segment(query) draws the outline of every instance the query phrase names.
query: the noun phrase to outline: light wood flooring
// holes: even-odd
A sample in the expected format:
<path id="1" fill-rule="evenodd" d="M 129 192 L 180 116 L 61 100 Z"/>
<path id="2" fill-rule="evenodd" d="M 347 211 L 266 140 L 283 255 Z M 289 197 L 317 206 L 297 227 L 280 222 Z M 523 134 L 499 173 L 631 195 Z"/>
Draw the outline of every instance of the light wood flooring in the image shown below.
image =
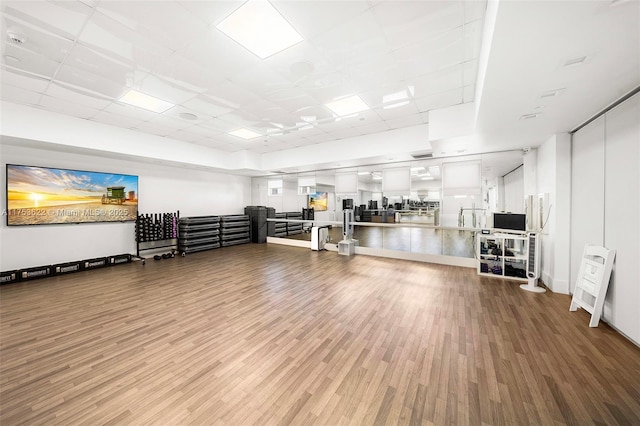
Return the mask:
<path id="1" fill-rule="evenodd" d="M 246 244 L 164 260 L 140 262 L 0 287 L 0 425 L 275 425 L 279 424 L 330 425 L 436 424 L 477 425 L 640 424 L 640 350 L 605 324 L 590 330 L 586 312 L 569 313 L 570 297 L 551 293 L 535 294 L 519 290 L 518 283 L 476 276 L 476 270 L 363 256 L 348 256 L 277 245 Z"/>

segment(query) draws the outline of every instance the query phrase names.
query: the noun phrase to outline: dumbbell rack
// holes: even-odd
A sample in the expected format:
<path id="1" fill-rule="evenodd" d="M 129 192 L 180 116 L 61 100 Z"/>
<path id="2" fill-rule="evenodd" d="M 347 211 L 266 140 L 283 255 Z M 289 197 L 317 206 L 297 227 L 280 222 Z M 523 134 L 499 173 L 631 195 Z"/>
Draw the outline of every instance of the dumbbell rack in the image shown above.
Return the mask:
<path id="1" fill-rule="evenodd" d="M 220 217 L 221 236 L 220 238 L 222 247 L 251 242 L 250 235 L 250 219 L 248 215 L 225 215 Z"/>
<path id="2" fill-rule="evenodd" d="M 172 252 L 178 248 L 178 233 L 179 211 L 167 213 L 138 214 L 136 219 L 135 234 L 137 247 L 136 258 L 140 260 L 145 264 L 145 258 L 141 256 L 141 252 L 163 249 L 164 248 L 171 248 Z"/>
<path id="3" fill-rule="evenodd" d="M 213 249 L 220 247 L 220 216 L 198 216 L 196 217 L 184 217 L 179 219 L 179 231 L 178 248 L 183 257 L 187 253 Z"/>

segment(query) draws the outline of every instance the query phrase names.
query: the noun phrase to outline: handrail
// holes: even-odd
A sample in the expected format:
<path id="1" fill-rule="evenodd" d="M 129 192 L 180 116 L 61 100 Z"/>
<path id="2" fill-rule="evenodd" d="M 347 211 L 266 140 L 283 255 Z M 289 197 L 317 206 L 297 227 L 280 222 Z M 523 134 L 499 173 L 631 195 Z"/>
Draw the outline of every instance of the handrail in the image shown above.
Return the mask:
<path id="1" fill-rule="evenodd" d="M 415 223 L 408 222 L 394 223 L 359 222 L 353 222 L 354 226 L 376 227 L 399 228 L 406 228 L 404 227 L 416 228 L 442 230 L 461 231 L 480 232 L 481 230 L 487 228 L 465 228 L 445 226 L 439 226 Z M 272 222 L 306 223 L 310 223 L 338 225 L 342 226 L 342 221 L 314 220 L 309 219 L 305 220 L 295 219 L 286 219 L 268 218 L 267 221 Z"/>

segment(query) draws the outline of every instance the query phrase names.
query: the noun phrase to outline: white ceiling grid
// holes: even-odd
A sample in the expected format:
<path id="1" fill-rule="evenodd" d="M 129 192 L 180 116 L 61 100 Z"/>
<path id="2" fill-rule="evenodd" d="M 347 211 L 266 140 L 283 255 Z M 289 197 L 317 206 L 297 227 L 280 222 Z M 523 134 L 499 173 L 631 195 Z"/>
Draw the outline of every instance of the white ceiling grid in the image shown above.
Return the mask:
<path id="1" fill-rule="evenodd" d="M 216 29 L 216 25 L 245 1 L 68 1 L 60 2 L 38 1 L 2 1 L 3 26 L 1 99 L 90 120 L 232 152 L 244 149 L 264 153 L 426 123 L 429 110 L 473 101 L 486 0 L 468 1 L 271 1 L 305 40 L 263 61 Z M 118 99 L 131 87 L 177 105 L 161 115 L 119 103 Z M 336 97 L 359 94 L 372 109 L 337 121 L 325 105 Z M 413 92 L 406 104 L 385 110 L 382 96 L 411 88 Z M 244 126 L 264 136 L 247 142 L 226 133 Z M 16 44 L 7 34 L 16 35 L 24 41 Z M 196 115 L 197 119 L 184 119 L 184 113 Z"/>

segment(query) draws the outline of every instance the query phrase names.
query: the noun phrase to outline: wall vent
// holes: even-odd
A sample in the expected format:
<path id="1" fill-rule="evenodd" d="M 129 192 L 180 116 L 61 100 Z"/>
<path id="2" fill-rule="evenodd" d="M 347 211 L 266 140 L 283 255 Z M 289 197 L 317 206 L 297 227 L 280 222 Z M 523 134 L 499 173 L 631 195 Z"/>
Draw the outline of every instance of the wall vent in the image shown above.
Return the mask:
<path id="1" fill-rule="evenodd" d="M 412 154 L 412 157 L 417 160 L 422 159 L 432 158 L 433 157 L 433 153 L 427 153 L 423 154 Z"/>

